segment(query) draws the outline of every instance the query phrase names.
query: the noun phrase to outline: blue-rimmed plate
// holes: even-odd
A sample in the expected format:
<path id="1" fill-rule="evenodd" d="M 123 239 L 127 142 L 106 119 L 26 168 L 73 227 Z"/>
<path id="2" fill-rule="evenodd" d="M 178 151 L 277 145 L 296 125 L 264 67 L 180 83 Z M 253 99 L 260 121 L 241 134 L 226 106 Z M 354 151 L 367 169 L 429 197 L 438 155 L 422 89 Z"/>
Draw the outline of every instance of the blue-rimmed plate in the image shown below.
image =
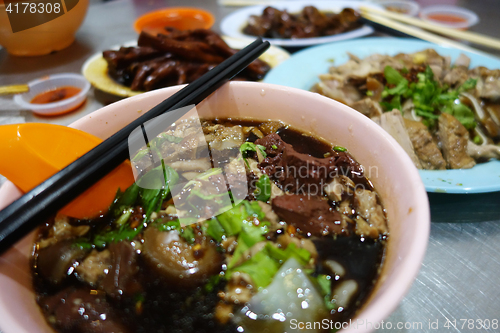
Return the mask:
<path id="1" fill-rule="evenodd" d="M 454 61 L 462 52 L 471 58 L 471 67 L 484 66 L 494 70 L 500 68 L 500 60 L 480 53 L 473 53 L 440 46 L 419 40 L 384 37 L 373 37 L 327 44 L 310 48 L 296 53 L 290 58 L 269 72 L 263 82 L 310 90 L 315 83 L 319 82 L 318 76 L 328 72 L 329 67 L 340 65 L 348 60 L 348 52 L 363 58 L 375 53 L 394 55 L 402 52 L 409 53 L 420 51 L 429 48 L 434 48 L 440 55 L 451 56 Z M 452 170 L 421 170 L 420 174 L 428 192 L 457 193 L 480 193 L 500 191 L 500 161 L 497 160 L 479 164 L 472 169 Z"/>

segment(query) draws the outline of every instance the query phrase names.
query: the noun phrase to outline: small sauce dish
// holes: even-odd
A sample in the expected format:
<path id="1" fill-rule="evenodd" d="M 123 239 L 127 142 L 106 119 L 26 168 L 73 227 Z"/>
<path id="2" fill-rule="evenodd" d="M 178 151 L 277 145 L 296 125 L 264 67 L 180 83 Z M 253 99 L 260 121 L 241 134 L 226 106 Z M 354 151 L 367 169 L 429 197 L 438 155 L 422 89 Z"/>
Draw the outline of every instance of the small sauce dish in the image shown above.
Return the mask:
<path id="1" fill-rule="evenodd" d="M 376 3 L 381 5 L 388 11 L 397 12 L 395 13 L 404 14 L 410 16 L 416 16 L 419 12 L 420 8 L 419 4 L 413 1 L 403 0 L 383 0 Z"/>
<path id="2" fill-rule="evenodd" d="M 85 101 L 91 84 L 81 75 L 70 73 L 64 73 L 44 77 L 28 83 L 29 88 L 29 92 L 19 94 L 14 96 L 14 100 L 18 105 L 24 109 L 28 109 L 39 115 L 50 116 L 58 115 L 70 112 L 81 106 Z"/>
<path id="3" fill-rule="evenodd" d="M 432 6 L 426 7 L 420 11 L 420 16 L 423 20 L 443 26 L 451 28 L 460 29 L 465 30 L 478 23 L 479 19 L 477 15 L 473 12 L 464 8 L 454 6 L 444 5 L 438 5 L 436 6 Z"/>

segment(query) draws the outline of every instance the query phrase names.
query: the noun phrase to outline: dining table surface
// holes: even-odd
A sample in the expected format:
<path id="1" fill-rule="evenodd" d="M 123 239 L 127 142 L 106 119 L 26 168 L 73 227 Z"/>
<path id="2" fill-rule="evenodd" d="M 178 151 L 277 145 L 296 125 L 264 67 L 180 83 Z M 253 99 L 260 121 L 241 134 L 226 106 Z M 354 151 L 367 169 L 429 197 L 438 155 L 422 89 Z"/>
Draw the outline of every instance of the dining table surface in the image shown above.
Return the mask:
<path id="1" fill-rule="evenodd" d="M 429 194 L 431 206 L 431 228 L 428 248 L 420 271 L 409 291 L 397 308 L 384 322 L 378 332 L 500 332 L 500 192 L 479 194 Z M 137 34 L 132 27 L 136 18 L 150 11 L 165 7 L 184 6 L 198 7 L 209 11 L 217 18 L 212 29 L 220 33 L 220 22 L 227 15 L 240 8 L 220 6 L 216 0 L 115 0 L 109 1 L 91 0 L 86 19 L 76 35 L 76 41 L 64 50 L 44 56 L 32 57 L 17 57 L 9 55 L 5 49 L 0 48 L 0 85 L 25 83 L 47 75 L 66 72 L 80 73 L 83 64 L 93 54 L 137 39 Z M 39 117 L 27 110 L 19 110 L 10 97 L 0 97 L 0 125 L 23 122 L 40 122 L 67 125 L 111 102 L 109 97 L 91 89 L 86 104 L 76 111 L 64 115 L 52 117 Z M 443 0 L 474 11 L 481 21 L 469 30 L 495 37 L 500 37 L 500 0 Z M 479 49 L 500 58 L 500 51 L 486 48 Z M 487 319 L 490 324 L 488 329 L 484 324 Z M 384 34 L 375 32 L 375 36 Z"/>

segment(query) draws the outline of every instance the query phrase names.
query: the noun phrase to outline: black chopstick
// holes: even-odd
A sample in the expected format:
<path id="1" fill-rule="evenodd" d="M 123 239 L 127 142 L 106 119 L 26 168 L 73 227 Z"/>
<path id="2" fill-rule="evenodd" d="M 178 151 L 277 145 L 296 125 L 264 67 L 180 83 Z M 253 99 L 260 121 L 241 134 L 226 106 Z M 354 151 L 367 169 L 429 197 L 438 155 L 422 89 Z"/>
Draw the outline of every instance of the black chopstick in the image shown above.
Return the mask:
<path id="1" fill-rule="evenodd" d="M 260 38 L 255 41 L 214 68 L 207 73 L 162 102 L 128 125 L 68 166 L 27 193 L 0 212 L 0 253 L 3 252 L 45 220 L 119 165 L 128 157 L 128 138 L 132 131 L 147 121 L 163 113 L 200 102 L 229 80 L 239 73 L 266 50 L 270 46 L 269 42 L 263 42 Z M 173 123 L 183 115 L 176 113 L 176 119 L 171 119 Z"/>
<path id="2" fill-rule="evenodd" d="M 389 27 L 378 23 L 364 17 L 360 17 L 359 20 L 360 22 L 373 27 L 376 31 L 388 34 L 389 35 L 396 37 L 419 39 L 419 38 Z"/>

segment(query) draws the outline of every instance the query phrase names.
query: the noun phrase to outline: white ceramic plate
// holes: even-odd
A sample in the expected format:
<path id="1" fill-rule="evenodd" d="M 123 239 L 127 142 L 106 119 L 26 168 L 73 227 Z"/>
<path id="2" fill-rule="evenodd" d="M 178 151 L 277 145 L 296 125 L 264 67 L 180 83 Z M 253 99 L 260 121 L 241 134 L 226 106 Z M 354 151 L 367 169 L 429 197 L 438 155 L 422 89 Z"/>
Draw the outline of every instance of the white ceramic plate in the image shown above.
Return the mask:
<path id="1" fill-rule="evenodd" d="M 96 88 L 110 94 L 122 97 L 129 97 L 144 93 L 139 91 L 134 91 L 127 87 L 117 82 L 108 75 L 107 63 L 104 59 L 101 52 L 100 52 L 93 55 L 88 59 L 85 62 L 82 67 L 82 73 L 87 80 Z M 290 57 L 290 54 L 286 51 L 279 47 L 271 46 L 265 53 L 261 55 L 260 59 L 266 62 L 273 68 Z M 223 38 L 230 47 L 236 49 L 242 49 L 251 42 L 245 39 L 232 38 L 223 36 Z M 109 49 L 118 50 L 121 46 L 128 47 L 136 46 L 138 41 L 131 41 L 118 46 L 114 46 Z"/>
<path id="2" fill-rule="evenodd" d="M 282 1 L 269 3 L 269 6 L 282 10 L 286 9 L 290 13 L 295 13 L 299 12 L 306 6 L 314 6 L 322 11 L 340 12 L 344 8 L 351 8 L 356 9 L 362 6 L 374 8 L 383 9 L 381 6 L 363 1 L 323 1 Z M 274 45 L 293 47 L 299 47 L 308 46 L 356 38 L 368 35 L 374 32 L 374 28 L 365 25 L 360 28 L 344 33 L 328 36 L 310 38 L 292 39 L 265 38 Z M 237 38 L 255 38 L 255 36 L 247 35 L 243 33 L 243 29 L 251 15 L 261 15 L 263 11 L 268 5 L 258 5 L 256 6 L 246 7 L 236 11 L 224 18 L 221 23 L 221 30 L 224 35 Z"/>
<path id="3" fill-rule="evenodd" d="M 359 57 L 364 58 L 374 53 L 393 55 L 403 52 L 408 53 L 415 52 L 429 48 L 435 49 L 440 55 L 451 56 L 454 61 L 462 52 L 472 59 L 470 67 L 483 66 L 493 69 L 500 69 L 500 60 L 482 54 L 478 54 L 440 46 L 431 43 L 413 39 L 389 38 L 367 38 L 339 43 L 334 43 L 310 48 L 294 54 L 290 59 L 268 73 L 263 82 L 278 84 L 308 90 L 319 81 L 318 75 L 328 72 L 329 67 L 340 65 L 348 60 L 347 51 Z M 420 174 L 428 192 L 447 193 L 480 193 L 500 191 L 500 161 L 495 160 L 485 163 L 480 163 L 471 169 L 449 170 L 421 170 Z"/>

